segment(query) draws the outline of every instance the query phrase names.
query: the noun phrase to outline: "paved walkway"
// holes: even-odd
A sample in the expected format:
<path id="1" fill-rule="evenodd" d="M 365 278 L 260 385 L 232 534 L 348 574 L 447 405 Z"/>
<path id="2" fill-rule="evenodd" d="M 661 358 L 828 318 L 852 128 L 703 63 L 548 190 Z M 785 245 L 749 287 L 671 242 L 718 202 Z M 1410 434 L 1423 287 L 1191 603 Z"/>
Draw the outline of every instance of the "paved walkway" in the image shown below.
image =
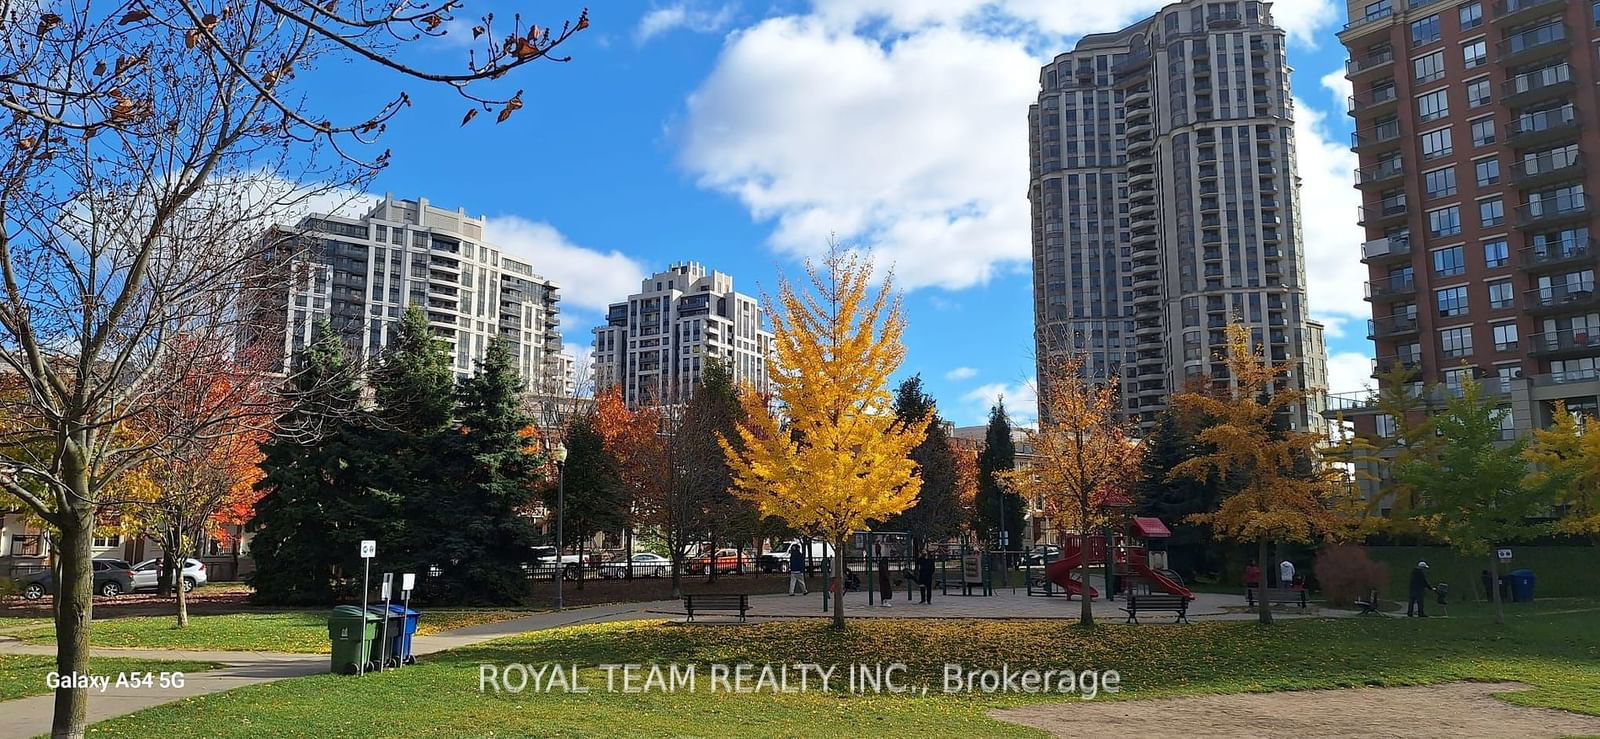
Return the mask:
<path id="1" fill-rule="evenodd" d="M 86 716 L 90 724 L 173 701 L 288 678 L 327 672 L 330 656 L 285 653 L 109 648 L 93 648 L 93 656 L 199 661 L 221 663 L 221 668 L 204 672 L 186 674 L 183 688 L 137 687 L 109 688 L 91 692 Z M 413 647 L 416 654 L 429 654 L 531 631 L 585 623 L 639 619 L 644 608 L 664 609 L 672 604 L 667 602 L 585 607 L 546 613 L 414 638 Z M 31 737 L 50 732 L 54 695 L 44 694 L 0 703 L 0 737 Z M 0 638 L 0 653 L 55 655 L 55 645 L 31 645 Z"/>

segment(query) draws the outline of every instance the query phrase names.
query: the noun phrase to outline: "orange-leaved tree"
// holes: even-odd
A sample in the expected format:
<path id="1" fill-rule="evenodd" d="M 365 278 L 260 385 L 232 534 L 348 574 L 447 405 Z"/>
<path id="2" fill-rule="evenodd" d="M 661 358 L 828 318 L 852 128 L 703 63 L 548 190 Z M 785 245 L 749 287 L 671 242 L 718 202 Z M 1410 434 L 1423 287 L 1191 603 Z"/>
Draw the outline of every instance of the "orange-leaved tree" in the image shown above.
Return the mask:
<path id="1" fill-rule="evenodd" d="M 1174 396 L 1173 403 L 1181 411 L 1193 412 L 1215 420 L 1196 435 L 1197 443 L 1211 451 L 1180 462 L 1170 473 L 1171 478 L 1228 479 L 1234 482 L 1234 492 L 1222 501 L 1216 512 L 1191 515 L 1189 520 L 1210 525 L 1219 536 L 1258 544 L 1258 562 L 1268 567 L 1269 548 L 1272 541 L 1306 542 L 1342 533 L 1358 520 L 1345 479 L 1320 459 L 1319 448 L 1325 438 L 1315 432 L 1289 429 L 1284 419 L 1305 396 L 1279 380 L 1287 368 L 1266 359 L 1252 343 L 1251 330 L 1240 322 L 1227 327 L 1226 361 L 1230 383 L 1215 394 L 1188 392 Z M 1268 599 L 1259 598 L 1259 620 L 1265 624 L 1273 623 Z"/>
<path id="2" fill-rule="evenodd" d="M 746 417 L 738 426 L 738 443 L 720 439 L 734 476 L 736 493 L 755 503 L 761 515 L 780 517 L 796 529 L 830 542 L 834 548 L 833 575 L 835 583 L 843 582 L 845 548 L 851 533 L 907 509 L 916 501 L 921 483 L 909 452 L 924 440 L 927 420 L 905 421 L 895 415 L 887 378 L 902 363 L 905 351 L 901 338 L 905 323 L 898 297 L 892 293 L 892 277 L 874 290 L 871 261 L 832 246 L 820 269 L 807 262 L 810 291 L 801 292 L 785 279 L 780 286 L 781 311 L 774 311 L 776 357 L 767 361 L 783 417 L 774 413 L 761 393 L 743 393 Z M 834 599 L 833 625 L 844 626 L 842 599 Z"/>
<path id="3" fill-rule="evenodd" d="M 1000 473 L 1004 484 L 1025 499 L 1043 501 L 1045 511 L 1057 525 L 1077 531 L 1087 545 L 1087 537 L 1112 525 L 1116 506 L 1127 506 L 1140 470 L 1140 448 L 1132 441 L 1130 428 L 1122 415 L 1115 376 L 1097 382 L 1083 376 L 1084 363 L 1081 355 L 1070 354 L 1048 363 L 1039 380 L 1039 430 L 1025 432 L 1033 448 L 1033 465 Z M 1081 601 L 1080 624 L 1090 629 L 1094 625 L 1091 602 L 1087 594 L 1089 556 L 1083 556 L 1079 571 L 1085 591 Z"/>
<path id="4" fill-rule="evenodd" d="M 1600 423 L 1572 412 L 1561 402 L 1557 402 L 1552 424 L 1546 429 L 1534 429 L 1532 442 L 1523 453 L 1524 458 L 1536 466 L 1527 481 L 1529 486 L 1552 488 L 1555 498 L 1567 507 L 1567 513 L 1557 524 L 1557 529 L 1566 533 L 1586 535 L 1600 542 Z"/>

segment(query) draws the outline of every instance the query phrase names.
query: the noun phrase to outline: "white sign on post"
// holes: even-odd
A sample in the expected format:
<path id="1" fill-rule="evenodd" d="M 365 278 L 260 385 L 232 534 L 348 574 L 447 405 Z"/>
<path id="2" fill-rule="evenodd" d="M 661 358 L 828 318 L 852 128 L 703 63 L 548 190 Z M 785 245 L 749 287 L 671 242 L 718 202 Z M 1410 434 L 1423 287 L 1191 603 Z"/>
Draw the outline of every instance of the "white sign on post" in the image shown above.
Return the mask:
<path id="1" fill-rule="evenodd" d="M 1503 562 L 1512 560 L 1512 550 L 1509 548 L 1498 548 L 1497 553 L 1498 559 Z"/>
<path id="2" fill-rule="evenodd" d="M 360 544 L 360 556 L 365 559 L 375 558 L 376 550 L 376 540 L 362 540 Z"/>
<path id="3" fill-rule="evenodd" d="M 402 576 L 402 581 L 401 590 L 404 592 L 409 592 L 414 589 L 415 577 L 415 573 L 404 573 Z"/>
<path id="4" fill-rule="evenodd" d="M 381 589 L 381 593 L 380 597 L 386 601 L 391 599 L 393 573 L 384 573 Z"/>

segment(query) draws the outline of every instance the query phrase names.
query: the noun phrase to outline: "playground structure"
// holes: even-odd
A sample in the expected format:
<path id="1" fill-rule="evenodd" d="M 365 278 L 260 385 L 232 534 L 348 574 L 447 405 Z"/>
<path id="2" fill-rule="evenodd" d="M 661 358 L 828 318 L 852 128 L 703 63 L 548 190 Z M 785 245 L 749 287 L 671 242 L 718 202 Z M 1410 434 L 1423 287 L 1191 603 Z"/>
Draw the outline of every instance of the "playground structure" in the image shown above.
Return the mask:
<path id="1" fill-rule="evenodd" d="M 1028 580 L 1028 595 L 1055 595 L 1100 597 L 1099 590 L 1075 578 L 1085 564 L 1104 573 L 1106 563 L 1111 563 L 1111 592 L 1136 593 L 1138 588 L 1180 596 L 1193 600 L 1194 594 L 1172 578 L 1151 567 L 1147 540 L 1170 537 L 1170 531 L 1159 519 L 1151 517 L 1132 517 L 1127 532 L 1122 534 L 1096 535 L 1069 534 L 1062 537 L 1060 559 L 1044 564 L 1042 581 L 1038 582 L 1031 575 Z"/>

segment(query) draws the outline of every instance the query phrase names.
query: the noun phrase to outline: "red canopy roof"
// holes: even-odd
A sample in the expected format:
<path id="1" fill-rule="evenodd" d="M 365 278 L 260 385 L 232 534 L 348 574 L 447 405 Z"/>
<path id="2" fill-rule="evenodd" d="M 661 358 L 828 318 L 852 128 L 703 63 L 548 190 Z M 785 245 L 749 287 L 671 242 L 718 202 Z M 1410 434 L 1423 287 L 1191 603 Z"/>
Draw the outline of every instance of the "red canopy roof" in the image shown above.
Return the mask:
<path id="1" fill-rule="evenodd" d="M 1139 535 L 1145 538 L 1167 538 L 1171 536 L 1171 532 L 1159 518 L 1134 516 L 1132 520 L 1135 529 Z"/>

